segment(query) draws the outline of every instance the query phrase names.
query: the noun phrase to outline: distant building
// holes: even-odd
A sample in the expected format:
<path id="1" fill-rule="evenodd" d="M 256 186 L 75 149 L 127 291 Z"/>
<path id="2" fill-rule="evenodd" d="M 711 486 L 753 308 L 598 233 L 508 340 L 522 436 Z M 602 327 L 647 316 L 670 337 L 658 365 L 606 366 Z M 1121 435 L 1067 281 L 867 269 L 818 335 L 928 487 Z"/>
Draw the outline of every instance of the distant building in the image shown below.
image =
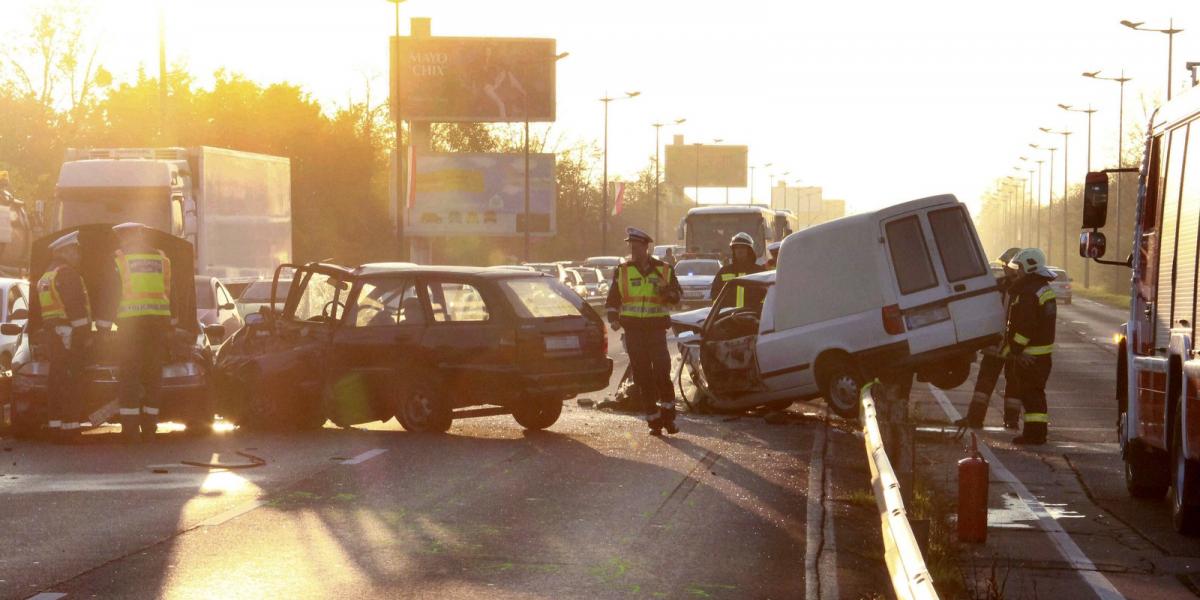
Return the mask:
<path id="1" fill-rule="evenodd" d="M 790 187 L 781 181 L 771 191 L 771 208 L 778 210 L 784 209 L 789 210 L 796 215 L 801 228 L 823 223 L 846 215 L 846 200 L 823 199 L 823 188 L 816 186 L 804 186 Z"/>

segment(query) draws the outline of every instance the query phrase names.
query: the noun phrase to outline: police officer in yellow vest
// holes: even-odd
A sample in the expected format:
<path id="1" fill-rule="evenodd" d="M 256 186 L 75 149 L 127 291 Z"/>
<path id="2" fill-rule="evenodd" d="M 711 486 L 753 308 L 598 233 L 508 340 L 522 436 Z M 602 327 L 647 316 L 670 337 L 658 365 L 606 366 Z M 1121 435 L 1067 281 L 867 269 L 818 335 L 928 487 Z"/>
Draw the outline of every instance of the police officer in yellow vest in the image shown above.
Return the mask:
<path id="1" fill-rule="evenodd" d="M 757 257 L 752 236 L 741 231 L 732 237 L 730 247 L 732 258 L 729 264 L 723 265 L 714 278 L 710 291 L 710 297 L 714 302 L 726 284 L 732 280 L 745 275 L 762 272 L 766 269 L 757 263 Z M 745 298 L 739 297 L 737 303 L 739 307 L 745 305 Z"/>
<path id="2" fill-rule="evenodd" d="M 1055 340 L 1056 318 L 1056 296 L 1049 283 L 1056 276 L 1046 268 L 1046 257 L 1039 248 L 1027 248 L 1017 253 L 1007 265 L 1019 275 L 1011 290 L 1011 300 L 1007 332 L 1007 346 L 1003 353 L 1012 363 L 1012 380 L 1006 382 L 1006 386 L 1015 384 L 1024 409 L 1024 425 L 1022 433 L 1012 441 L 1019 445 L 1040 445 L 1046 443 L 1048 424 L 1048 411 L 1045 388 L 1052 368 L 1052 353 Z"/>
<path id="3" fill-rule="evenodd" d="M 675 394 L 671 379 L 671 360 L 666 341 L 666 331 L 669 326 L 669 306 L 677 304 L 683 294 L 672 266 L 652 256 L 648 250 L 653 241 L 647 233 L 629 226 L 625 240 L 629 243 L 630 255 L 615 271 L 606 304 L 608 322 L 614 331 L 624 328 L 626 344 L 635 386 L 642 397 L 642 404 L 651 435 L 661 435 L 663 429 L 672 434 L 679 432 L 675 422 Z"/>
<path id="4" fill-rule="evenodd" d="M 41 327 L 47 334 L 49 346 L 49 365 L 47 398 L 48 410 L 48 430 L 54 441 L 68 442 L 76 438 L 80 431 L 80 418 L 82 411 L 80 382 L 85 362 L 85 339 L 91 332 L 91 312 L 87 290 L 79 271 L 81 255 L 77 231 L 64 235 L 48 246 L 54 255 L 50 266 L 37 282 L 37 290 Z"/>
<path id="5" fill-rule="evenodd" d="M 115 313 L 118 344 L 120 351 L 120 380 L 118 389 L 122 435 L 128 440 L 136 439 L 139 428 L 143 439 L 151 440 L 157 429 L 162 368 L 168 349 L 169 335 L 175 322 L 170 296 L 171 266 L 169 259 L 148 241 L 148 227 L 139 223 L 124 223 L 114 227 L 120 246 L 114 257 L 116 271 L 121 286 Z"/>

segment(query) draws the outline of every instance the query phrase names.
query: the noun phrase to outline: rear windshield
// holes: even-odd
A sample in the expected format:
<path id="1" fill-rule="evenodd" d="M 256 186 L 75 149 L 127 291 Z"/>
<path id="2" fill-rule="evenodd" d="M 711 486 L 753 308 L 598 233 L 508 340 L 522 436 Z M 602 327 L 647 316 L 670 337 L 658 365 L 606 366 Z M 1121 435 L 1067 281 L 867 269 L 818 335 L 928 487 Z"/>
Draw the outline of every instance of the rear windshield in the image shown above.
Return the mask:
<path id="1" fill-rule="evenodd" d="M 583 281 L 585 283 L 591 284 L 598 283 L 600 278 L 597 272 L 592 269 L 579 269 L 575 271 L 580 274 Z"/>
<path id="2" fill-rule="evenodd" d="M 558 277 L 559 273 L 557 265 L 547 264 L 536 264 L 528 266 L 533 267 L 536 271 L 545 274 L 550 275 L 554 277 Z"/>
<path id="3" fill-rule="evenodd" d="M 271 291 L 272 281 L 268 281 L 264 280 L 255 282 L 249 285 L 240 297 L 239 300 L 244 303 L 269 303 L 271 300 Z M 291 284 L 291 280 L 280 280 L 279 286 L 278 296 L 281 300 L 285 298 L 289 292 Z"/>
<path id="4" fill-rule="evenodd" d="M 683 276 L 715 276 L 720 269 L 720 265 L 719 261 L 711 260 L 685 260 L 677 262 L 675 269 L 677 274 Z"/>
<path id="5" fill-rule="evenodd" d="M 937 278 L 933 268 L 918 217 L 912 216 L 888 223 L 885 228 L 891 257 L 901 294 L 908 294 L 931 288 L 937 285 Z"/>
<path id="6" fill-rule="evenodd" d="M 1067 272 L 1059 270 L 1052 270 L 1052 272 L 1055 276 L 1055 281 L 1064 281 L 1068 280 Z"/>
<path id="7" fill-rule="evenodd" d="M 555 279 L 545 278 L 515 278 L 501 281 L 500 285 L 520 318 L 548 318 L 582 316 L 581 305 L 582 301 L 579 296 Z"/>
<path id="8" fill-rule="evenodd" d="M 978 248 L 969 222 L 964 210 L 958 207 L 929 212 L 928 218 L 947 277 L 951 283 L 987 274 L 986 263 Z"/>

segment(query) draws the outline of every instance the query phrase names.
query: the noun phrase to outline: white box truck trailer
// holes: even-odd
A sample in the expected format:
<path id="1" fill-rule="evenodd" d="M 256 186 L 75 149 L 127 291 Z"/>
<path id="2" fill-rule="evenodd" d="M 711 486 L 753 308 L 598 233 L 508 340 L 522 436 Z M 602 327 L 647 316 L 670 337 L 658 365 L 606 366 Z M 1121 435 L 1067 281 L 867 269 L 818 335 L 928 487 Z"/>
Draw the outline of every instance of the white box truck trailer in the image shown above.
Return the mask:
<path id="1" fill-rule="evenodd" d="M 114 148 L 68 149 L 56 187 L 58 229 L 97 223 L 141 222 L 190 241 L 196 247 L 196 273 L 221 278 L 270 277 L 277 265 L 291 261 L 292 247 L 290 162 L 288 158 L 202 146 L 190 148 Z"/>

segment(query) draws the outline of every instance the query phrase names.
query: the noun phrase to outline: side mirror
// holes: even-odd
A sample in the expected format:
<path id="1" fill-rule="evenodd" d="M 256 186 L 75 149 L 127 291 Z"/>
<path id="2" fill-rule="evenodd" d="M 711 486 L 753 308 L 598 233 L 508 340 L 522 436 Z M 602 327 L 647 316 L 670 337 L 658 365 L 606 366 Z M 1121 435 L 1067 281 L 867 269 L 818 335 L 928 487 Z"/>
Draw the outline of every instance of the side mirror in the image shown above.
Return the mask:
<path id="1" fill-rule="evenodd" d="M 29 317 L 28 310 L 23 308 L 19 308 L 14 310 L 9 316 L 10 320 L 27 320 Z"/>
<path id="2" fill-rule="evenodd" d="M 8 336 L 15 336 L 21 334 L 22 330 L 22 326 L 14 323 L 5 323 L 0 325 L 0 334 Z"/>
<path id="3" fill-rule="evenodd" d="M 1086 177 L 1084 191 L 1083 221 L 1082 228 L 1087 229 L 1097 229 L 1105 226 L 1106 221 L 1108 197 L 1108 175 L 1101 172 L 1089 172 Z"/>
<path id="4" fill-rule="evenodd" d="M 203 330 L 204 334 L 211 340 L 218 340 L 223 339 L 226 331 L 224 325 L 218 324 L 213 324 L 209 325 L 204 325 Z"/>
<path id="5" fill-rule="evenodd" d="M 1100 258 L 1104 256 L 1106 251 L 1106 236 L 1101 232 L 1091 231 L 1089 232 L 1083 232 L 1080 236 L 1079 252 L 1081 257 L 1088 258 Z"/>
<path id="6" fill-rule="evenodd" d="M 236 305 L 232 302 L 228 302 L 219 306 L 219 309 L 224 310 L 232 310 L 236 308 Z"/>

